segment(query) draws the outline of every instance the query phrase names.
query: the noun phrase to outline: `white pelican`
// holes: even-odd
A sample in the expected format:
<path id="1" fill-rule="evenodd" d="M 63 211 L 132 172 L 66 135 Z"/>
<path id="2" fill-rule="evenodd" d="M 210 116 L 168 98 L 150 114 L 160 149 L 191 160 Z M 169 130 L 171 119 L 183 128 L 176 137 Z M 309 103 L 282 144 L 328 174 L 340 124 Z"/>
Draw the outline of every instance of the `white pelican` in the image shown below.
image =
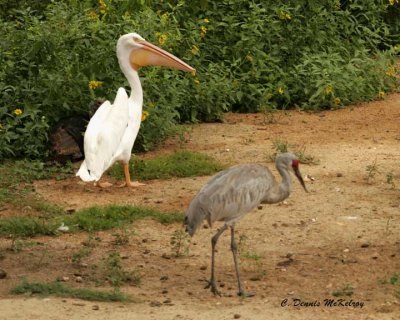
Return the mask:
<path id="1" fill-rule="evenodd" d="M 120 37 L 117 42 L 116 51 L 120 67 L 128 81 L 131 88 L 131 93 L 129 98 L 124 88 L 119 88 L 113 104 L 108 101 L 104 102 L 90 120 L 84 136 L 84 148 L 85 158 L 77 174 L 83 181 L 95 181 L 95 185 L 102 187 L 108 186 L 104 184 L 100 184 L 99 180 L 105 171 L 118 160 L 123 163 L 125 178 L 125 186 L 134 187 L 142 184 L 130 181 L 129 164 L 132 148 L 140 127 L 142 113 L 143 93 L 138 73 L 138 68 L 149 65 L 154 65 L 170 67 L 189 72 L 195 71 L 192 67 L 171 54 L 146 41 L 136 33 L 130 33 Z"/>

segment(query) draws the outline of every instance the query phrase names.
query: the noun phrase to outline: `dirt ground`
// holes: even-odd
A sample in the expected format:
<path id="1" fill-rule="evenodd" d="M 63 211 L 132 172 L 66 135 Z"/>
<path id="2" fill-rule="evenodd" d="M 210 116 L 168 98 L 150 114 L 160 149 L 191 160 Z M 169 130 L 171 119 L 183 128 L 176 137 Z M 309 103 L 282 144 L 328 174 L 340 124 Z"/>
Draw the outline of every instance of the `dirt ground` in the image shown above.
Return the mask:
<path id="1" fill-rule="evenodd" d="M 0 265 L 9 275 L 0 282 L 0 319 L 173 319 L 400 319 L 400 284 L 391 284 L 389 278 L 400 274 L 400 119 L 400 94 L 394 94 L 381 101 L 357 105 L 340 110 L 312 113 L 295 111 L 275 113 L 276 124 L 261 114 L 227 114 L 225 123 L 194 125 L 186 143 L 173 139 L 144 157 L 152 157 L 182 148 L 207 153 L 227 164 L 254 162 L 265 164 L 276 174 L 276 170 L 268 159 L 274 141 L 281 140 L 304 146 L 305 152 L 319 160 L 318 165 L 301 165 L 300 169 L 310 192 L 306 194 L 295 180 L 292 195 L 282 204 L 267 205 L 246 215 L 237 225 L 237 237 L 244 239 L 241 250 L 249 255 L 240 257 L 242 279 L 247 290 L 256 292 L 256 297 L 243 299 L 236 296 L 236 285 L 228 232 L 221 237 L 218 246 L 216 270 L 223 297 L 214 297 L 204 286 L 210 271 L 210 238 L 220 225 L 200 229 L 193 238 L 187 255 L 179 258 L 171 257 L 172 247 L 170 243 L 173 232 L 183 227 L 179 224 L 163 225 L 151 220 L 143 220 L 133 224 L 129 244 L 114 244 L 116 230 L 97 233 L 92 253 L 78 267 L 71 262 L 71 258 L 88 238 L 87 234 L 65 234 L 55 237 L 38 237 L 31 240 L 38 243 L 17 253 L 7 250 L 11 245 L 11 239 L 0 239 L 0 249 L 6 254 Z M 148 181 L 145 186 L 132 190 L 119 188 L 97 189 L 74 178 L 62 181 L 36 181 L 35 190 L 45 199 L 71 210 L 94 205 L 119 204 L 145 205 L 167 210 L 185 210 L 192 198 L 209 177 Z M 10 296 L 8 291 L 25 277 L 29 280 L 52 281 L 61 277 L 68 277 L 67 284 L 78 287 L 95 287 L 90 268 L 114 250 L 120 252 L 125 269 L 138 269 L 143 277 L 140 286 L 123 285 L 122 291 L 140 299 L 142 303 L 101 303 L 59 298 L 31 298 Z M 331 293 L 347 287 L 353 287 L 351 296 L 334 297 Z M 5 208 L 0 215 L 13 215 L 12 208 Z M 393 178 L 395 186 L 387 183 L 388 175 Z M 331 306 L 325 305 L 325 299 L 334 299 Z M 376 172 L 369 171 L 375 163 Z M 251 259 L 252 254 L 260 259 Z"/>

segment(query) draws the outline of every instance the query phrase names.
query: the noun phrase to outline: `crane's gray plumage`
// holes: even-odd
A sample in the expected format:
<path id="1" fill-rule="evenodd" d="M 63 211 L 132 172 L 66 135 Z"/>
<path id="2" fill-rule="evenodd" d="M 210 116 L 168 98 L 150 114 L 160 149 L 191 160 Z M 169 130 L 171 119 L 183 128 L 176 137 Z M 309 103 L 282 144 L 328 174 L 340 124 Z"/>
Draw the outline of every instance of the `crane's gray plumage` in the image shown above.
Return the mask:
<path id="1" fill-rule="evenodd" d="M 231 228 L 231 246 L 234 256 L 235 266 L 238 279 L 239 295 L 245 295 L 241 288 L 239 274 L 236 259 L 236 244 L 234 240 L 234 226 L 236 221 L 261 203 L 276 203 L 284 200 L 290 195 L 292 184 L 291 178 L 289 172 L 293 172 L 299 180 L 306 192 L 307 191 L 303 180 L 298 168 L 298 160 L 295 155 L 288 153 L 284 153 L 279 155 L 276 159 L 276 166 L 278 171 L 282 177 L 282 182 L 278 183 L 268 168 L 257 164 L 244 164 L 234 166 L 215 175 L 199 192 L 194 198 L 190 204 L 185 217 L 184 223 L 186 226 L 186 230 L 192 237 L 205 218 L 210 226 L 216 221 L 224 221 L 224 226 L 214 236 L 212 240 L 212 273 L 209 285 L 214 294 L 219 294 L 215 284 L 214 271 L 214 251 L 216 243 L 220 235 L 229 227 Z"/>

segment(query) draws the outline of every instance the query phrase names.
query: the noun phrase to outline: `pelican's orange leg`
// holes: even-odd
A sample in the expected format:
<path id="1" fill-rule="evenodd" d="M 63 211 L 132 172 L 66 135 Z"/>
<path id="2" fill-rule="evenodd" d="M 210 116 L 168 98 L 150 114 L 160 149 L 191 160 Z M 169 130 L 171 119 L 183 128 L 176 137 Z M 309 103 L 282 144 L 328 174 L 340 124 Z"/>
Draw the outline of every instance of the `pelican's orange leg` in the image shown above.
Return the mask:
<path id="1" fill-rule="evenodd" d="M 132 182 L 130 178 L 129 165 L 128 163 L 124 163 L 123 165 L 125 178 L 125 182 L 119 187 L 136 187 L 146 185 L 142 183 L 137 182 L 139 181 L 134 181 Z"/>

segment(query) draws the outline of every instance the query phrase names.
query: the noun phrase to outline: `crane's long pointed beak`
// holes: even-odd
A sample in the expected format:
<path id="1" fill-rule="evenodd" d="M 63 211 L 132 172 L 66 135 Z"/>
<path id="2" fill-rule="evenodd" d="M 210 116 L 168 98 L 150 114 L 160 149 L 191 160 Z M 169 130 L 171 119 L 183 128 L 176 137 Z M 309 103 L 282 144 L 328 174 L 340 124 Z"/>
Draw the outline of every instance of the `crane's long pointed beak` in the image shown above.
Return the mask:
<path id="1" fill-rule="evenodd" d="M 296 176 L 301 184 L 305 191 L 306 192 L 308 192 L 307 187 L 306 189 L 305 183 L 300 172 L 298 168 L 293 168 L 294 170 L 294 172 Z"/>
<path id="2" fill-rule="evenodd" d="M 157 66 L 164 66 L 169 67 L 188 72 L 193 72 L 195 69 L 190 66 L 172 54 L 146 41 L 141 41 L 142 48 L 137 49 L 132 51 L 130 56 L 130 60 L 132 67 L 137 71 L 140 67 L 152 65 Z"/>

